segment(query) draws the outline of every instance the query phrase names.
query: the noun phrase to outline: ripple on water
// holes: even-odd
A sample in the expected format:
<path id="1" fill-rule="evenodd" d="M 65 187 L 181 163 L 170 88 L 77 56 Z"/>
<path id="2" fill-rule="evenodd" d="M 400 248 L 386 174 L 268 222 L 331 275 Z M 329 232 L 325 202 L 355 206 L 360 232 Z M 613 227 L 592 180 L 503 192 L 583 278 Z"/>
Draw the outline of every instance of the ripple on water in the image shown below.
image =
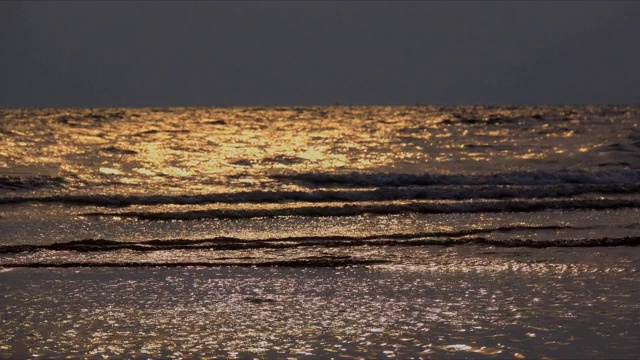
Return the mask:
<path id="1" fill-rule="evenodd" d="M 139 270 L 20 270 L 2 278 L 5 288 L 0 354 L 11 356 L 73 354 L 177 357 L 182 354 L 219 357 L 350 356 L 363 357 L 396 356 L 448 357 L 453 354 L 469 357 L 621 357 L 635 352 L 640 345 L 640 324 L 634 292 L 638 285 L 637 278 L 604 273 L 576 273 L 572 274 L 503 272 L 495 274 L 479 272 L 407 271 L 385 267 L 353 267 L 332 269 L 243 269 L 235 268 L 201 269 L 196 268 Z"/>

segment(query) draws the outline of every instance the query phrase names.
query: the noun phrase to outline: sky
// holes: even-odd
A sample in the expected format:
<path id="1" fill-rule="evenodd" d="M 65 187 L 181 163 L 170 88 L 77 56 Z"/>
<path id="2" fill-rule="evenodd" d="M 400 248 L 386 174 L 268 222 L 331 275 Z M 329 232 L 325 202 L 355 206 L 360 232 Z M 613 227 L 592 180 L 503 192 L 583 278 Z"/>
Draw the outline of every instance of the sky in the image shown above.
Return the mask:
<path id="1" fill-rule="evenodd" d="M 640 103 L 640 2 L 561 2 L 519 1 L 475 2 L 65 2 L 0 2 L 0 107 L 236 106 L 311 105 L 341 104 L 348 105 L 479 104 L 535 104 Z"/>

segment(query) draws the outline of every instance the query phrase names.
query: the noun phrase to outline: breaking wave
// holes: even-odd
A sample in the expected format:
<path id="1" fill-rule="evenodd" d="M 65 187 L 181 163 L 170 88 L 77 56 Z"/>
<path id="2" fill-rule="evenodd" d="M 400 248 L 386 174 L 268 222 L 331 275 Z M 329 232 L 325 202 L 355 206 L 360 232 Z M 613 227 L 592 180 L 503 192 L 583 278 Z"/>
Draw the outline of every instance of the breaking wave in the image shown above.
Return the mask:
<path id="1" fill-rule="evenodd" d="M 188 205 L 224 203 L 265 203 L 296 202 L 355 202 L 409 200 L 459 200 L 482 199 L 508 199 L 565 198 L 588 194 L 631 194 L 640 192 L 640 183 L 622 183 L 618 184 L 563 184 L 532 186 L 516 185 L 445 186 L 437 185 L 425 187 L 390 187 L 373 189 L 293 191 L 258 191 L 194 195 L 65 195 L 0 197 L 0 204 L 35 202 L 46 203 L 56 202 L 79 205 L 87 205 L 121 207 L 133 205 L 160 205 L 165 204 Z"/>
<path id="2" fill-rule="evenodd" d="M 123 250 L 144 251 L 201 249 L 222 250 L 237 250 L 263 248 L 282 248 L 304 246 L 341 246 L 407 244 L 407 240 L 428 239 L 441 239 L 436 243 L 441 245 L 456 238 L 462 238 L 480 234 L 503 233 L 525 230 L 539 230 L 586 229 L 581 227 L 553 225 L 549 226 L 516 226 L 472 229 L 453 231 L 445 231 L 387 234 L 363 236 L 307 236 L 268 238 L 259 240 L 230 237 L 218 237 L 206 239 L 187 239 L 149 240 L 137 242 L 130 242 L 101 239 L 89 239 L 42 245 L 27 244 L 15 245 L 0 245 L 0 254 L 6 254 L 39 251 L 40 250 L 89 252 Z"/>
<path id="3" fill-rule="evenodd" d="M 592 171 L 580 170 L 538 171 L 519 171 L 502 173 L 469 175 L 465 174 L 412 174 L 390 173 L 363 173 L 355 172 L 344 174 L 312 173 L 273 175 L 272 178 L 281 181 L 295 183 L 311 187 L 385 187 L 448 185 L 526 185 L 533 186 L 563 184 L 598 184 L 602 185 L 623 184 L 636 184 L 640 182 L 640 170 L 624 169 L 613 169 L 609 170 L 596 170 Z"/>
<path id="4" fill-rule="evenodd" d="M 592 199 L 584 200 L 570 199 L 564 200 L 503 200 L 448 202 L 419 202 L 399 204 L 350 204 L 338 206 L 308 206 L 267 209 L 258 208 L 248 209 L 223 209 L 168 212 L 149 212 L 145 211 L 123 212 L 96 212 L 81 214 L 87 216 L 129 218 L 158 221 L 210 219 L 243 219 L 263 217 L 295 216 L 318 217 L 347 216 L 354 216 L 370 214 L 381 215 L 386 215 L 406 213 L 476 213 L 499 212 L 531 212 L 549 210 L 598 210 L 640 207 L 640 200 L 628 199 Z"/>
<path id="5" fill-rule="evenodd" d="M 381 235 L 358 237 L 331 236 L 323 237 L 296 237 L 250 240 L 235 238 L 219 238 L 196 240 L 183 239 L 163 240 L 152 240 L 132 243 L 99 239 L 92 239 L 45 245 L 6 245 L 0 247 L 0 254 L 10 255 L 0 258 L 0 268 L 26 267 L 30 268 L 53 267 L 67 268 L 80 267 L 178 267 L 192 266 L 207 267 L 232 266 L 270 267 L 274 266 L 295 267 L 340 267 L 344 266 L 386 264 L 396 262 L 391 259 L 326 254 L 282 259 L 235 255 L 211 258 L 211 251 L 308 248 L 315 252 L 321 248 L 352 248 L 356 247 L 385 248 L 391 246 L 450 246 L 469 245 L 514 248 L 591 247 L 640 246 L 640 237 L 614 237 L 540 240 L 525 238 L 497 239 L 472 235 L 474 231 L 470 230 L 467 234 L 425 233 Z M 38 251 L 117 252 L 110 256 L 89 257 L 63 254 L 63 257 L 35 256 L 17 256 L 17 254 Z M 131 251 L 186 250 L 190 255 L 179 260 L 180 257 L 160 258 L 150 261 L 148 257 L 136 257 Z M 498 229 L 478 230 L 478 232 L 494 230 Z"/>

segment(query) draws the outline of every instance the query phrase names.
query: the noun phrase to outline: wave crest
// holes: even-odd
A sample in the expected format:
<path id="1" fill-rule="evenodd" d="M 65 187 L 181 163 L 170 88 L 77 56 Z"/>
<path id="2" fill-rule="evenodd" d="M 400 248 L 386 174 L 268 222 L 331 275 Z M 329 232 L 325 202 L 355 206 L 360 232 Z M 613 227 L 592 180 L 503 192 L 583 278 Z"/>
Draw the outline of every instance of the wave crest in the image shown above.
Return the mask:
<path id="1" fill-rule="evenodd" d="M 49 187 L 61 187 L 66 181 L 61 177 L 59 177 L 44 175 L 18 176 L 8 175 L 0 175 L 0 189 L 13 190 L 32 190 Z"/>
<path id="2" fill-rule="evenodd" d="M 356 216 L 369 214 L 380 215 L 388 215 L 406 213 L 472 213 L 505 212 L 532 212 L 548 210 L 598 210 L 640 207 L 640 200 L 628 199 L 613 199 L 581 200 L 570 199 L 566 200 L 508 200 L 486 201 L 438 202 L 419 202 L 399 204 L 350 204 L 338 206 L 308 206 L 266 209 L 223 209 L 168 212 L 150 212 L 144 211 L 122 212 L 96 212 L 81 214 L 85 216 L 132 218 L 140 220 L 163 221 L 209 219 L 245 219 L 263 217 L 296 216 L 317 217 L 327 217 Z"/>
<path id="3" fill-rule="evenodd" d="M 391 187 L 414 186 L 449 185 L 527 185 L 532 186 L 566 184 L 599 184 L 603 185 L 620 184 L 635 184 L 640 182 L 640 170 L 624 169 L 611 169 L 590 171 L 582 170 L 538 171 L 519 171 L 502 173 L 469 175 L 465 174 L 427 174 L 379 173 L 365 173 L 355 172 L 343 174 L 317 173 L 309 173 L 273 175 L 272 178 L 279 181 L 295 183 L 310 187 Z"/>

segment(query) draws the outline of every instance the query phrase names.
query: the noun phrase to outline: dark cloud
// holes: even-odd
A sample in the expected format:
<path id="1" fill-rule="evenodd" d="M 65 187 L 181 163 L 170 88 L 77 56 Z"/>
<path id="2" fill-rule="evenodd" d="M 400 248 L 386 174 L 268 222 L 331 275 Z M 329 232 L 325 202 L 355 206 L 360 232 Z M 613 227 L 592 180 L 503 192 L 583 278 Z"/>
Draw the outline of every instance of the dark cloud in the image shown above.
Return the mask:
<path id="1" fill-rule="evenodd" d="M 640 81 L 638 35 L 640 31 L 640 3 L 624 2 L 271 2 L 12 2 L 0 4 L 2 53 L 0 63 L 3 72 L 0 99 L 1 107 L 44 106 L 182 106 L 319 104 L 510 103 L 637 103 L 636 86 Z"/>

